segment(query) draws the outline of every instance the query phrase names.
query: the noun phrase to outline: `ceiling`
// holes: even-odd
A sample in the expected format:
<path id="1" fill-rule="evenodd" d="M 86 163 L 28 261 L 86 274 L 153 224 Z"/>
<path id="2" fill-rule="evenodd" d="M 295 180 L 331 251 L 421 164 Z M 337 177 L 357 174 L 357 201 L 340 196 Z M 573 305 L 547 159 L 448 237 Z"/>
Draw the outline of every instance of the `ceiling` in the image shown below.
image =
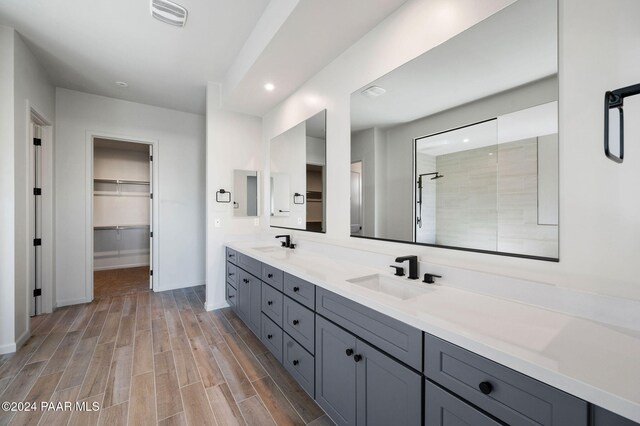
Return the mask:
<path id="1" fill-rule="evenodd" d="M 201 114 L 205 113 L 206 82 L 220 82 L 224 94 L 220 104 L 227 109 L 261 116 L 285 98 L 407 0 L 326 0 L 318 1 L 282 0 L 176 0 L 189 12 L 186 26 L 182 28 L 170 26 L 152 18 L 149 11 L 149 0 L 82 0 L 1 0 L 0 5 L 0 23 L 15 28 L 47 71 L 56 86 L 121 99 Z M 274 92 L 266 92 L 263 87 L 268 80 L 276 85 Z M 128 88 L 117 87 L 116 80 L 128 83 Z"/>
<path id="2" fill-rule="evenodd" d="M 547 77 L 557 73 L 557 5 L 555 0 L 519 0 L 453 38 L 355 92 L 351 97 L 351 115 L 352 131 L 376 127 L 384 128 L 412 121 Z M 361 91 L 373 85 L 386 89 L 386 93 L 372 99 L 363 95 Z"/>

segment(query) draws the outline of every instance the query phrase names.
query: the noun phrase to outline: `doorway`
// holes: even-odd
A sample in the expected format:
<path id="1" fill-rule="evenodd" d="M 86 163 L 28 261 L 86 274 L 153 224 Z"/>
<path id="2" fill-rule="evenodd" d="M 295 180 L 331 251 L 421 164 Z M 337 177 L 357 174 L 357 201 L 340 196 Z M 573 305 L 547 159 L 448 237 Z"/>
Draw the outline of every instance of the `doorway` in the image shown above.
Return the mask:
<path id="1" fill-rule="evenodd" d="M 92 258 L 93 297 L 98 298 L 149 291 L 153 289 L 153 232 L 154 226 L 153 187 L 153 144 L 102 137 L 93 137 L 92 177 L 93 193 L 92 211 L 93 233 Z"/>
<path id="2" fill-rule="evenodd" d="M 362 161 L 358 161 L 351 163 L 350 197 L 350 202 L 351 206 L 350 210 L 351 220 L 351 227 L 350 231 L 351 235 L 361 235 L 363 226 L 362 199 L 362 176 L 363 166 Z"/>

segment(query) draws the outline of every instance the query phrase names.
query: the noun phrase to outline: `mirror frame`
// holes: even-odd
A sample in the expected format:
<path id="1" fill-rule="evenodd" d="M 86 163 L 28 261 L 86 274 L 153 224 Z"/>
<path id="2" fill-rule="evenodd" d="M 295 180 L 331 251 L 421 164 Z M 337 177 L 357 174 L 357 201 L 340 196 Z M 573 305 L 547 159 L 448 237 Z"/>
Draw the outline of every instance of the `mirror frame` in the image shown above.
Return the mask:
<path id="1" fill-rule="evenodd" d="M 328 142 L 327 134 L 328 112 L 327 108 L 322 108 L 316 112 L 282 132 L 269 139 L 269 172 L 268 181 L 270 181 L 272 176 L 271 165 L 271 144 L 274 139 L 282 135 L 291 129 L 305 122 L 320 113 L 324 112 L 325 144 L 324 152 L 325 164 L 325 172 L 323 176 L 323 187 L 325 194 L 323 197 L 323 221 L 324 229 L 320 231 L 308 230 L 306 229 L 272 225 L 271 222 L 271 214 L 269 214 L 269 228 L 286 229 L 296 231 L 308 232 L 318 234 L 326 234 L 327 223 L 326 216 L 328 201 L 326 196 L 327 188 L 326 176 L 327 162 L 327 140 Z M 305 208 L 307 204 L 307 197 L 305 193 Z M 269 188 L 269 201 L 271 198 L 271 191 Z M 305 165 L 306 164 L 306 157 L 305 160 Z"/>

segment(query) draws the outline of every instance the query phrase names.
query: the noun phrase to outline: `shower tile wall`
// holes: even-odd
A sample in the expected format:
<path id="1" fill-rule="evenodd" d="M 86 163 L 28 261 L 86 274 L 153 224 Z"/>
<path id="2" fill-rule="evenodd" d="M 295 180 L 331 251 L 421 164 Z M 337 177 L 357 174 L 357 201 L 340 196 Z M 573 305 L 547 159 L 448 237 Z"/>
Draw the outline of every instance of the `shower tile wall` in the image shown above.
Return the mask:
<path id="1" fill-rule="evenodd" d="M 437 244 L 444 245 L 490 250 L 496 250 L 497 244 L 497 185 L 496 146 L 486 147 L 438 156 L 436 160 L 437 171 L 445 177 L 434 181 L 437 187 L 436 206 L 436 226 Z"/>

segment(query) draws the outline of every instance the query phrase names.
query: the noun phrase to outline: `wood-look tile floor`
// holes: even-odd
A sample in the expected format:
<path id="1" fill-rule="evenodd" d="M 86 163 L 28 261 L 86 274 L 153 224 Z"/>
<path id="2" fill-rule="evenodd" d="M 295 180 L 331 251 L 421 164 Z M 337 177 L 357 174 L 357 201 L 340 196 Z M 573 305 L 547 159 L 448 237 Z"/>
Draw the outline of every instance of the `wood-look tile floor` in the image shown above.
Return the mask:
<path id="1" fill-rule="evenodd" d="M 88 304 L 61 308 L 51 314 L 33 318 L 32 337 L 14 354 L 0 356 L 0 401 L 37 402 L 38 410 L 18 413 L 0 411 L 0 425 L 203 425 L 324 425 L 333 423 L 230 309 L 208 312 L 204 310 L 204 286 L 159 293 L 143 292 L 98 299 Z M 42 401 L 57 402 L 84 402 L 87 407 L 96 402 L 101 409 L 95 411 L 66 411 L 40 410 Z"/>
<path id="2" fill-rule="evenodd" d="M 145 292 L 149 292 L 150 280 L 148 266 L 139 267 L 94 271 L 94 299 L 105 297 L 112 297 L 134 293 Z"/>

